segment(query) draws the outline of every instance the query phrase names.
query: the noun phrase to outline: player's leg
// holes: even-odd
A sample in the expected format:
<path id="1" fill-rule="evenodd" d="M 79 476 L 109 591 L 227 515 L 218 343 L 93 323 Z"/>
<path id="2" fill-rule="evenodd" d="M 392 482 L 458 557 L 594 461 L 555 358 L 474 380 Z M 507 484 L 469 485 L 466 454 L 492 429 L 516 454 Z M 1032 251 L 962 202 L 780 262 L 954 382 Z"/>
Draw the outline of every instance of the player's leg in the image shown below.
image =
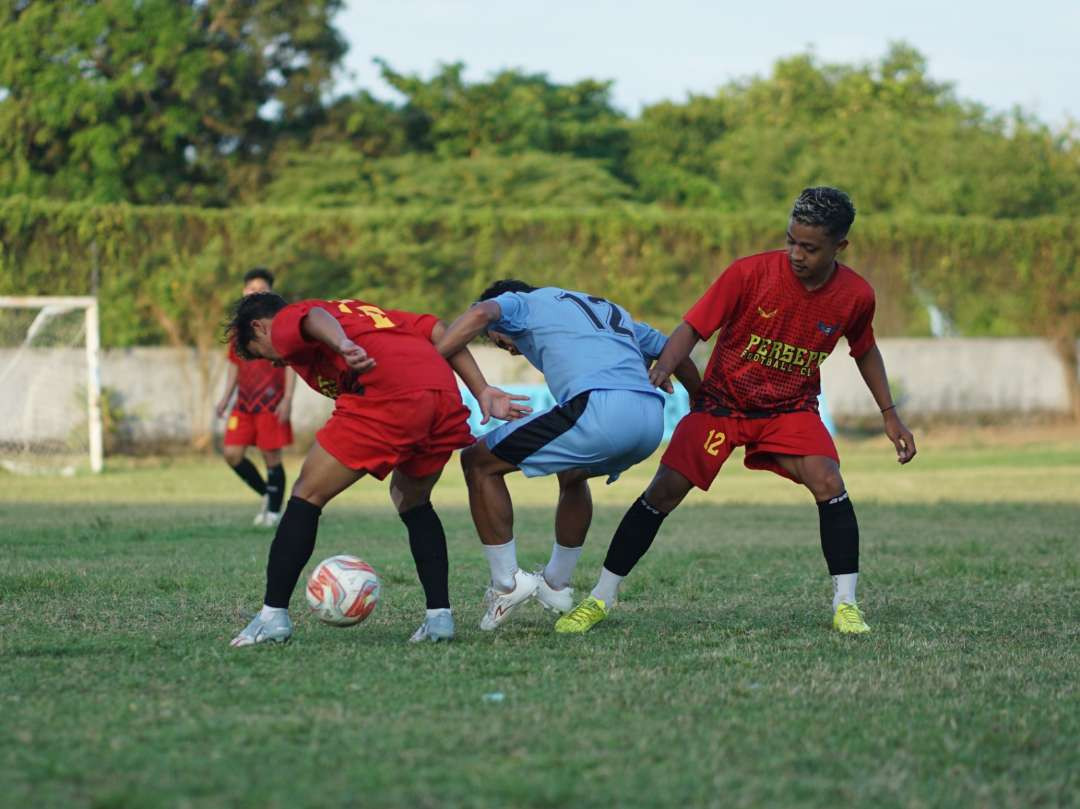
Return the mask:
<path id="1" fill-rule="evenodd" d="M 681 420 L 650 484 L 625 514 L 612 539 L 598 580 L 590 595 L 569 613 L 556 621 L 556 633 L 583 633 L 606 617 L 617 600 L 619 586 L 650 547 L 666 517 L 679 505 L 692 488 L 708 489 L 722 465 L 739 441 L 735 420 L 718 418 L 705 413 L 692 413 Z"/>
<path id="2" fill-rule="evenodd" d="M 751 468 L 768 469 L 807 487 L 818 505 L 821 545 L 834 586 L 833 622 L 838 631 L 845 633 L 863 633 L 869 630 L 856 603 L 856 588 L 859 566 L 859 531 L 856 516 L 840 472 L 838 453 L 831 436 L 818 415 L 811 412 L 781 414 L 761 424 L 759 433 L 747 446 L 745 465 Z"/>
<path id="3" fill-rule="evenodd" d="M 426 610 L 425 619 L 409 640 L 413 642 L 450 640 L 455 636 L 449 596 L 447 543 L 443 526 L 431 502 L 431 492 L 442 470 L 414 478 L 398 467 L 391 476 L 390 487 L 391 498 L 398 513 L 408 532 L 409 544 L 418 576 L 425 594 Z"/>
<path id="4" fill-rule="evenodd" d="M 578 633 L 586 631 L 605 617 L 616 602 L 621 584 L 650 547 L 667 515 L 677 507 L 693 487 L 692 483 L 680 472 L 661 463 L 649 486 L 625 514 L 611 541 L 597 582 L 587 598 L 556 623 L 556 631 L 562 633 Z"/>
<path id="5" fill-rule="evenodd" d="M 261 502 L 259 510 L 255 516 L 253 524 L 258 526 L 263 525 L 269 501 L 267 489 L 267 483 L 262 477 L 254 463 L 246 457 L 246 450 L 251 442 L 239 435 L 236 425 L 237 416 L 233 415 L 229 421 L 230 430 L 226 434 L 223 455 L 226 462 L 235 473 L 254 491 L 260 496 Z"/>
<path id="6" fill-rule="evenodd" d="M 816 455 L 798 456 L 775 454 L 776 461 L 792 479 L 805 486 L 813 495 L 818 509 L 821 546 L 833 584 L 834 593 L 832 605 L 835 629 L 844 633 L 858 634 L 870 631 L 857 605 L 856 593 L 859 565 L 859 531 L 856 515 L 841 475 L 838 462 L 832 457 Z"/>
<path id="7" fill-rule="evenodd" d="M 284 642 L 291 634 L 291 623 L 288 617 L 288 605 L 293 591 L 303 569 L 313 553 L 321 510 L 326 503 L 365 474 L 345 466 L 316 442 L 306 457 L 272 542 L 267 565 L 267 580 L 263 609 L 232 642 L 232 646 L 245 646 L 265 642 Z"/>
<path id="8" fill-rule="evenodd" d="M 588 482 L 589 477 L 597 475 L 586 470 L 574 469 L 558 472 L 559 495 L 555 519 L 555 538 L 549 560 L 537 573 L 538 582 L 537 597 L 542 606 L 557 613 L 567 613 L 573 606 L 573 590 L 569 585 L 581 553 L 593 514 L 591 493 Z"/>
<path id="9" fill-rule="evenodd" d="M 461 462 L 468 488 L 470 509 L 489 564 L 491 583 L 485 595 L 485 613 L 481 620 L 481 629 L 492 630 L 504 622 L 515 608 L 534 594 L 537 584 L 535 577 L 521 570 L 518 564 L 513 526 L 513 506 L 505 480 L 505 475 L 518 470 L 517 466 L 493 454 L 485 442 L 479 442 L 461 452 Z"/>
<path id="10" fill-rule="evenodd" d="M 280 519 L 284 497 L 286 478 L 282 462 L 282 449 L 262 449 L 261 452 L 267 469 L 266 486 L 266 492 L 267 498 L 266 511 L 263 517 L 263 525 L 267 527 L 275 527 Z"/>

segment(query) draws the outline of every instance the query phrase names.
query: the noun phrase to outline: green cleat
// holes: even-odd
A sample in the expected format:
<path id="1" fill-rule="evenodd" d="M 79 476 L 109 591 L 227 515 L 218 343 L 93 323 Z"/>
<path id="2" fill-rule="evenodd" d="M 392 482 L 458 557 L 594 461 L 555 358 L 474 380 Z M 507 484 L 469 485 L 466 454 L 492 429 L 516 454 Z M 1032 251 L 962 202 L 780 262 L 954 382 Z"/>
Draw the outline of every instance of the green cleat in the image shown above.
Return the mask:
<path id="1" fill-rule="evenodd" d="M 590 595 L 586 598 L 572 610 L 558 619 L 555 624 L 555 632 L 565 634 L 583 634 L 608 616 L 609 610 L 603 601 Z"/>
<path id="2" fill-rule="evenodd" d="M 872 630 L 866 623 L 857 605 L 853 603 L 842 602 L 838 605 L 833 618 L 833 627 L 842 634 L 863 634 L 868 633 Z"/>

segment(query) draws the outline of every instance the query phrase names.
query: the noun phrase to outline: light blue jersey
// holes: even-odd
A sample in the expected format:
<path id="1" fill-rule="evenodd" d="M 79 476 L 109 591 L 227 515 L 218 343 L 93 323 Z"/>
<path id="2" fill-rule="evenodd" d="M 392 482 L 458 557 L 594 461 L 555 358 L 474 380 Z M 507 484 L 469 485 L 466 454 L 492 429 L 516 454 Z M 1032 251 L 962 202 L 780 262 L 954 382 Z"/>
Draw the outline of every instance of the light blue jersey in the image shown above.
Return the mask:
<path id="1" fill-rule="evenodd" d="M 651 393 L 662 400 L 664 396 L 649 382 L 646 367 L 659 356 L 666 343 L 666 336 L 644 323 L 634 321 L 622 307 L 605 299 L 579 292 L 546 286 L 528 293 L 508 292 L 491 299 L 500 306 L 501 317 L 488 327 L 512 338 L 516 347 L 545 377 L 548 387 L 559 404 L 564 404 L 582 392 L 593 390 L 625 390 Z"/>

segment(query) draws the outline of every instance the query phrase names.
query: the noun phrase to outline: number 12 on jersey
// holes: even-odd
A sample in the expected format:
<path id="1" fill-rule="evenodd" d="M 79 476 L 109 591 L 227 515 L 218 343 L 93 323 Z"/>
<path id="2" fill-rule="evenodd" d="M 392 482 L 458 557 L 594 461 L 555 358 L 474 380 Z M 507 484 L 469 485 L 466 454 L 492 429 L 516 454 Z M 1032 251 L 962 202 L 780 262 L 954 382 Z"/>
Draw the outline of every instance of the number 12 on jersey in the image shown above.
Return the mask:
<path id="1" fill-rule="evenodd" d="M 603 298 L 594 296 L 588 296 L 587 300 L 570 292 L 562 292 L 557 299 L 569 301 L 578 307 L 587 317 L 598 332 L 606 329 L 615 333 L 633 338 L 633 332 L 622 325 L 622 314 L 617 306 Z M 609 309 L 606 327 L 601 319 L 595 305 L 606 305 Z"/>

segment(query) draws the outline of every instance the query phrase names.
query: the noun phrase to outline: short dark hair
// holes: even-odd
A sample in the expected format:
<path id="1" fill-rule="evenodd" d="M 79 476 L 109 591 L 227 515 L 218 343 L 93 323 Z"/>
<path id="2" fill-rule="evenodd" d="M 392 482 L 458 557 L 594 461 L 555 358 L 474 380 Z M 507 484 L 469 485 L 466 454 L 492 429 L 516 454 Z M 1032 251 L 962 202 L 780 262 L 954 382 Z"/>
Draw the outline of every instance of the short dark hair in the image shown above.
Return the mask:
<path id="1" fill-rule="evenodd" d="M 255 336 L 252 324 L 255 320 L 269 317 L 271 318 L 288 305 L 284 298 L 272 292 L 262 292 L 241 297 L 230 306 L 230 318 L 225 325 L 225 342 L 232 343 L 237 354 L 244 359 L 255 359 L 247 350 L 247 345 Z"/>
<path id="2" fill-rule="evenodd" d="M 486 289 L 481 294 L 478 300 L 485 301 L 498 296 L 507 292 L 517 292 L 528 293 L 536 290 L 538 288 L 517 279 L 501 279 L 493 283 Z"/>
<path id="3" fill-rule="evenodd" d="M 247 271 L 243 277 L 243 283 L 246 284 L 251 281 L 257 279 L 264 280 L 272 289 L 274 282 L 274 275 L 267 267 L 257 266 Z"/>
<path id="4" fill-rule="evenodd" d="M 804 189 L 795 202 L 791 214 L 792 220 L 805 225 L 823 227 L 830 237 L 839 240 L 846 236 L 855 218 L 855 208 L 847 194 L 836 188 L 822 186 Z"/>

